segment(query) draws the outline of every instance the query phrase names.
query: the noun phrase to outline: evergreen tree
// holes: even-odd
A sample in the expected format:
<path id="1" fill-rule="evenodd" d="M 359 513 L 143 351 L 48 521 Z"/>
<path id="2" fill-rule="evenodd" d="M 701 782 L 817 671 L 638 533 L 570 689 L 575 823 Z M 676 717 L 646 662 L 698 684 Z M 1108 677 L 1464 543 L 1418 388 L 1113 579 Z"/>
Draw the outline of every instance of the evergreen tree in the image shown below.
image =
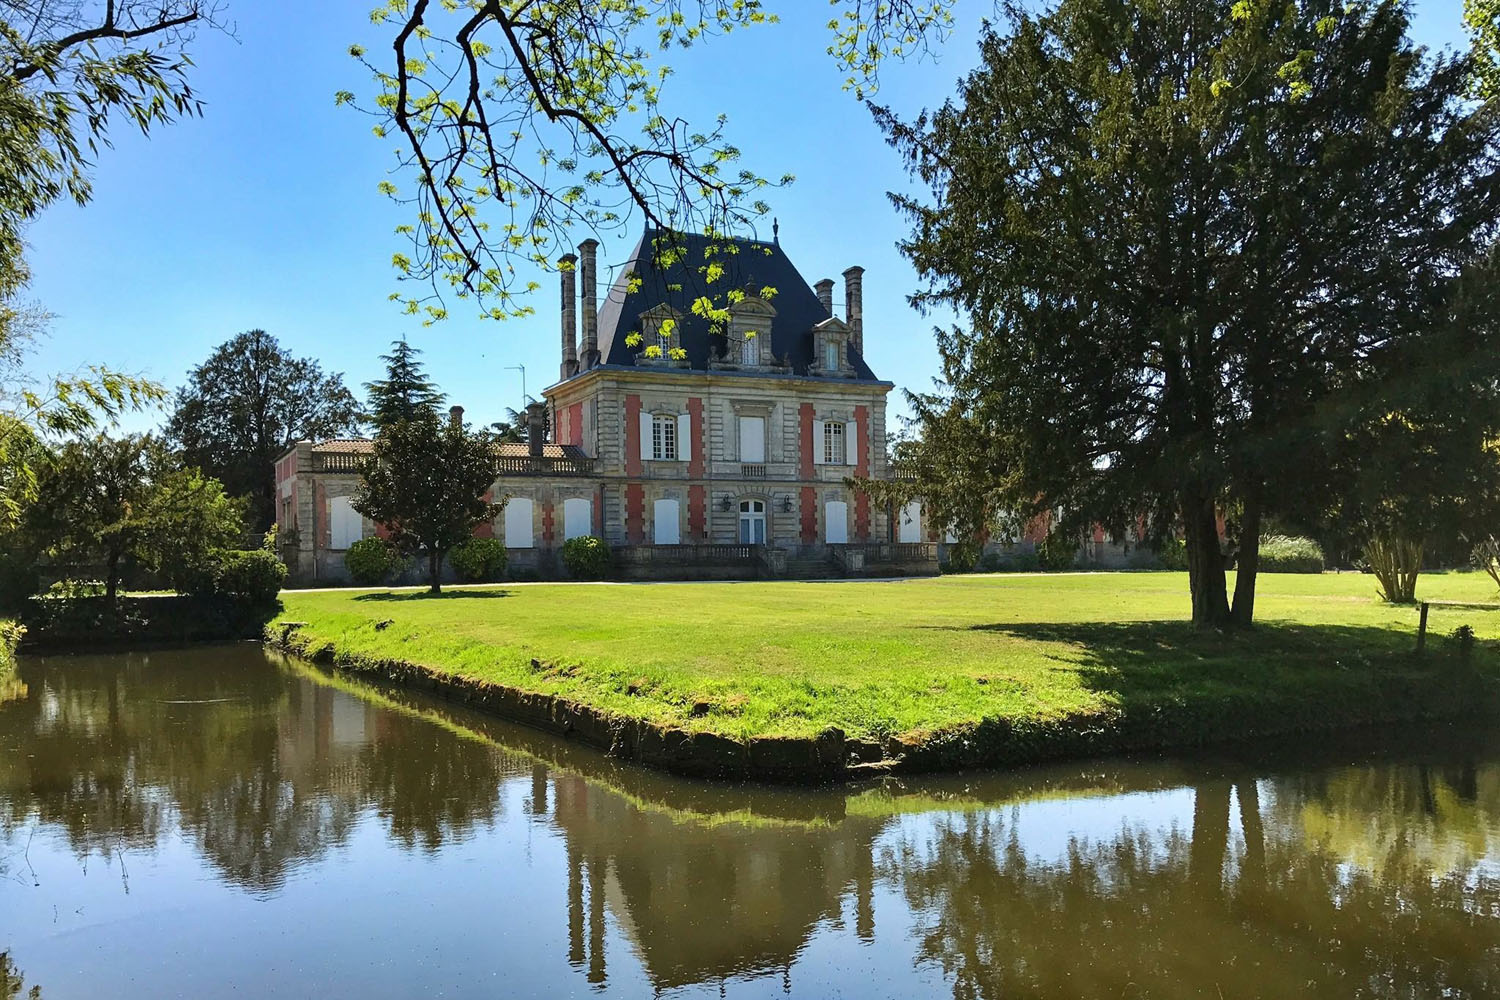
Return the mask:
<path id="1" fill-rule="evenodd" d="M 369 397 L 367 419 L 378 429 L 385 429 L 399 422 L 411 420 L 426 414 L 436 415 L 445 397 L 428 378 L 418 358 L 422 351 L 413 347 L 404 338 L 393 342 L 391 353 L 380 357 L 387 367 L 387 378 L 364 384 Z"/>
<path id="2" fill-rule="evenodd" d="M 472 537 L 475 526 L 493 519 L 504 506 L 485 499 L 499 472 L 495 436 L 487 431 L 473 432 L 455 420 L 441 420 L 431 409 L 418 409 L 414 416 L 383 427 L 374 444 L 374 454 L 363 470 L 363 482 L 352 504 L 357 511 L 388 528 L 391 541 L 403 553 L 426 561 L 431 593 L 440 593 L 440 571 L 443 559 L 454 546 Z"/>
<path id="3" fill-rule="evenodd" d="M 943 517 L 968 505 L 1021 520 L 1059 509 L 1071 531 L 1099 522 L 1118 535 L 1144 521 L 1159 533 L 1176 526 L 1187 541 L 1193 619 L 1201 628 L 1248 624 L 1252 618 L 1261 526 L 1268 518 L 1304 515 L 1324 504 L 1339 450 L 1355 428 L 1383 418 L 1415 392 L 1411 359 L 1454 346 L 1441 338 L 1459 277 L 1491 247 L 1500 221 L 1500 107 L 1467 102 L 1472 57 L 1429 57 L 1409 40 L 1407 6 L 1395 0 L 1278 2 L 1065 0 L 1039 17 L 1011 4 L 1008 34 L 988 28 L 981 39 L 982 66 L 961 83 L 959 99 L 908 124 L 879 109 L 876 117 L 932 198 L 896 197 L 915 227 L 901 247 L 925 279 L 916 304 L 958 308 L 970 325 L 939 334 L 946 384 L 913 401 L 924 431 L 918 451 L 966 453 L 925 464 L 957 475 L 925 474 L 919 485 Z M 1454 370 L 1489 371 L 1494 343 L 1470 343 Z M 1239 570 L 1231 606 L 1225 570 L 1233 558 Z M 1221 547 L 1219 518 L 1227 517 L 1231 548 Z"/>

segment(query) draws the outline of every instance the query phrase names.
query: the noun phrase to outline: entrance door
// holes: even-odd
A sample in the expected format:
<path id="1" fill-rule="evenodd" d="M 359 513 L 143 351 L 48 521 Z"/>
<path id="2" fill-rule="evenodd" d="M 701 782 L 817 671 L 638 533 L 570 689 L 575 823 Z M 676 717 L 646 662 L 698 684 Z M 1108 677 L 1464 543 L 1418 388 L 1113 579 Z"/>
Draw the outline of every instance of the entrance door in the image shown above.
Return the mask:
<path id="1" fill-rule="evenodd" d="M 921 541 L 921 504 L 917 500 L 904 505 L 899 514 L 898 543 L 916 543 Z"/>
<path id="2" fill-rule="evenodd" d="M 656 545 L 680 545 L 680 514 L 678 501 L 674 499 L 660 499 L 655 501 L 653 509 L 653 540 Z"/>
<path id="3" fill-rule="evenodd" d="M 843 501 L 828 501 L 825 505 L 825 533 L 824 542 L 830 544 L 846 544 L 848 540 L 848 512 L 847 503 Z"/>
<path id="4" fill-rule="evenodd" d="M 767 525 L 765 503 L 759 500 L 747 500 L 740 503 L 739 526 L 739 539 L 741 544 L 765 544 Z"/>

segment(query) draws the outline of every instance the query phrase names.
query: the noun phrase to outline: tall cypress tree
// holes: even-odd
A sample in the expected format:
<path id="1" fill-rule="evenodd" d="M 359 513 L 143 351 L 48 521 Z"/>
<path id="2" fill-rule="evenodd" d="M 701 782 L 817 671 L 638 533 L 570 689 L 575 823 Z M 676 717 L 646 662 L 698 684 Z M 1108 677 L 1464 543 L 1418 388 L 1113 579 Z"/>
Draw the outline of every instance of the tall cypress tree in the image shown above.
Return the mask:
<path id="1" fill-rule="evenodd" d="M 399 422 L 409 421 L 421 415 L 436 414 L 445 397 L 428 378 L 418 358 L 420 350 L 410 346 L 404 338 L 392 343 L 391 353 L 380 357 L 387 367 L 387 378 L 364 384 L 369 396 L 367 419 L 376 427 L 378 432 Z"/>
<path id="2" fill-rule="evenodd" d="M 1409 363 L 1446 323 L 1459 278 L 1493 245 L 1500 219 L 1500 105 L 1466 101 L 1474 67 L 1470 57 L 1428 56 L 1410 40 L 1408 7 L 1398 0 L 1275 2 L 1271 0 L 1063 0 L 1040 17 L 1010 4 L 1008 29 L 983 34 L 981 67 L 962 82 L 957 100 L 910 123 L 878 110 L 877 118 L 931 198 L 896 198 L 915 226 L 902 247 L 925 281 L 916 304 L 958 309 L 969 327 L 940 334 L 945 385 L 912 401 L 923 425 L 921 487 L 942 516 L 978 506 L 1022 520 L 1059 509 L 1073 531 L 1097 522 L 1121 534 L 1145 515 L 1158 532 L 1177 526 L 1187 541 L 1193 621 L 1204 628 L 1250 623 L 1262 523 L 1319 507 L 1347 427 L 1382 417 L 1411 392 Z M 1219 518 L 1226 516 L 1235 552 L 1221 548 Z M 1226 571 L 1233 557 L 1239 570 L 1231 606 Z M 1459 370 L 1490 370 L 1479 358 Z"/>

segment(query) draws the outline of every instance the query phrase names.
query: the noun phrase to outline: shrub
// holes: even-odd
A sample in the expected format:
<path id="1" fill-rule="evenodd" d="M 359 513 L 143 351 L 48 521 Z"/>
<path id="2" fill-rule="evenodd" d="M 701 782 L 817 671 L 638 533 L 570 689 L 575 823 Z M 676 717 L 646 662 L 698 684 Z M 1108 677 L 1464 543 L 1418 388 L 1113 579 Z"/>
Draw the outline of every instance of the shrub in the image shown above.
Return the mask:
<path id="1" fill-rule="evenodd" d="M 1324 555 L 1318 543 L 1305 537 L 1268 536 L 1261 539 L 1259 554 L 1259 571 L 1266 572 L 1299 573 L 1321 573 L 1324 569 Z"/>
<path id="2" fill-rule="evenodd" d="M 579 579 L 599 579 L 607 575 L 612 566 L 612 555 L 608 545 L 602 539 L 592 536 L 582 536 L 567 540 L 561 550 L 562 561 L 570 576 Z"/>
<path id="3" fill-rule="evenodd" d="M 398 571 L 402 562 L 394 547 L 381 538 L 374 537 L 357 540 L 347 550 L 344 558 L 345 566 L 354 582 L 367 586 L 377 586 L 385 582 Z"/>
<path id="4" fill-rule="evenodd" d="M 1078 549 L 1076 538 L 1063 532 L 1051 532 L 1037 547 L 1037 556 L 1042 569 L 1049 572 L 1065 571 L 1074 567 Z"/>
<path id="5" fill-rule="evenodd" d="M 61 600 L 75 600 L 102 597 L 106 594 L 106 586 L 102 581 L 65 578 L 50 585 L 45 592 L 46 598 Z"/>
<path id="6" fill-rule="evenodd" d="M 449 564 L 461 581 L 469 583 L 491 582 L 500 579 L 507 565 L 507 551 L 503 542 L 493 538 L 473 538 L 454 547 L 449 553 Z"/>
<path id="7" fill-rule="evenodd" d="M 1002 572 L 1005 567 L 1005 562 L 1004 558 L 1000 553 L 992 552 L 987 552 L 979 558 L 978 569 L 987 573 Z"/>
<path id="8" fill-rule="evenodd" d="M 1156 551 L 1156 555 L 1162 567 L 1167 570 L 1174 571 L 1186 571 L 1188 566 L 1185 540 L 1176 538 L 1163 539 Z"/>
<path id="9" fill-rule="evenodd" d="M 264 549 L 243 551 L 237 550 L 223 550 L 217 554 L 217 570 L 214 590 L 217 595 L 253 607 L 264 607 L 275 603 L 287 575 L 287 568 L 273 553 Z"/>

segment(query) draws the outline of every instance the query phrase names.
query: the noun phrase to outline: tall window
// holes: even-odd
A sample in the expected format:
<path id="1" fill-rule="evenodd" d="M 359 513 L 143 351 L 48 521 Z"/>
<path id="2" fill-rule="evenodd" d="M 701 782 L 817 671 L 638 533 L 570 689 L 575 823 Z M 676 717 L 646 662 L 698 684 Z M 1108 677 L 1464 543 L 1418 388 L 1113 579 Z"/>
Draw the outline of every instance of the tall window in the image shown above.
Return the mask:
<path id="1" fill-rule="evenodd" d="M 671 333 L 658 333 L 658 343 L 661 353 L 661 360 L 666 361 L 671 360 L 671 353 L 673 346 L 673 339 Z"/>
<path id="2" fill-rule="evenodd" d="M 753 366 L 759 364 L 759 336 L 753 336 L 747 333 L 741 345 L 741 365 Z"/>
<path id="3" fill-rule="evenodd" d="M 654 460 L 675 461 L 678 455 L 677 440 L 677 420 L 675 416 L 658 415 L 653 417 L 652 428 L 652 447 L 651 456 Z"/>
<path id="4" fill-rule="evenodd" d="M 760 416 L 746 416 L 739 416 L 739 456 L 741 462 L 756 464 L 765 462 L 765 419 Z"/>
<path id="5" fill-rule="evenodd" d="M 741 544 L 766 544 L 766 510 L 764 501 L 754 500 L 741 501 L 739 520 L 739 536 Z"/>
<path id="6" fill-rule="evenodd" d="M 824 435 L 824 464 L 841 465 L 846 464 L 845 425 L 839 422 L 826 422 L 823 427 Z"/>
<path id="7" fill-rule="evenodd" d="M 829 340 L 825 342 L 825 350 L 824 367 L 830 371 L 837 371 L 841 366 L 841 360 L 840 343 L 835 340 Z"/>

